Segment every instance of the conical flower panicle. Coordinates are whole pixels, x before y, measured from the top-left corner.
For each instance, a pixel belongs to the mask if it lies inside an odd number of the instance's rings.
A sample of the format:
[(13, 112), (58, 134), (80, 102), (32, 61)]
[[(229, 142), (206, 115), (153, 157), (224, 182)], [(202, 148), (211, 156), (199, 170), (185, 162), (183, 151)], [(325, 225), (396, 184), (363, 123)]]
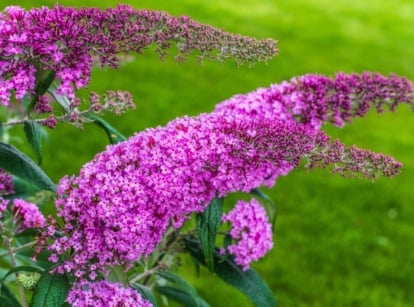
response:
[(383, 112), (387, 106), (393, 112), (399, 104), (407, 103), (414, 109), (414, 92), (413, 84), (406, 78), (393, 75), (386, 77), (377, 73), (365, 72), (361, 74), (351, 74), (339, 73), (333, 78), (310, 74), (293, 78), (288, 82), (283, 82), (279, 84), (274, 84), (267, 88), (261, 88), (243, 95), (237, 95), (217, 105), (215, 111), (225, 114), (230, 113), (236, 113), (254, 118), (277, 118), (287, 121), (295, 121), (311, 125), (317, 129), (321, 127), (323, 123), (330, 122), (338, 126), (342, 126), (356, 118), (365, 116), (370, 108), (375, 108), (379, 112)]
[(59, 80), (58, 93), (73, 99), (75, 90), (85, 87), (89, 82), (93, 57), (97, 57), (102, 65), (117, 67), (119, 54), (135, 52), (140, 54), (148, 45), (155, 44), (156, 50), (162, 58), (166, 55), (166, 50), (172, 45), (178, 46), (176, 60), (183, 60), (195, 50), (199, 51), (199, 59), (209, 58), (213, 60), (222, 61), (233, 57), (239, 65), (245, 62), (267, 61), (277, 53), (276, 42), (271, 39), (259, 40), (226, 32), (208, 25), (200, 24), (187, 17), (174, 17), (164, 12), (134, 9), (130, 6), (122, 5), (104, 11), (97, 8), (75, 8), (56, 5), (52, 8), (45, 7), (32, 9), (27, 11), (17, 6), (9, 6), (0, 15), (0, 105), (9, 105), (13, 91), (17, 99), (22, 99), (25, 94), (33, 94), (38, 75), (46, 71), (54, 71)]
[(286, 174), (298, 164), (302, 155), (311, 151), (319, 133), (304, 125), (270, 121), (253, 121), (249, 119), (225, 117), (213, 113), (192, 117), (177, 118), (166, 126), (146, 130), (119, 144), (109, 146), (81, 169), (79, 176), (62, 179), (58, 187), (58, 198), (56, 202), (58, 213), (65, 221), (64, 237), (56, 239), (50, 248), (56, 255), (72, 249), (75, 254), (59, 269), (67, 271), (76, 270), (78, 277), (112, 265), (127, 264), (151, 253), (160, 241), (171, 223), (178, 228), (194, 212), (202, 212), (215, 196), (223, 197), (231, 192), (242, 191), (248, 192), (261, 185), (273, 185), (277, 177)]

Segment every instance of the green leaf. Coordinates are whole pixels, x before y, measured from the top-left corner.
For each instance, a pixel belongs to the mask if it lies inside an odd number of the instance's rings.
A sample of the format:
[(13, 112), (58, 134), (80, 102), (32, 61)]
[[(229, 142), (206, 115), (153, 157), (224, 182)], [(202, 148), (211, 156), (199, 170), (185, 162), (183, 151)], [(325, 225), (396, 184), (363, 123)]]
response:
[(272, 225), (273, 231), (276, 222), (277, 216), (277, 208), (275, 204), (271, 198), (259, 188), (258, 188), (251, 190), (249, 193), (264, 201), (265, 202), (264, 206), (269, 217)]
[(165, 271), (156, 272), (156, 275), (172, 283), (175, 287), (166, 286), (162, 286), (156, 287), (156, 290), (162, 294), (186, 306), (192, 306), (209, 307), (209, 304), (203, 299), (199, 296), (195, 288), (181, 277), (171, 272)]
[(224, 236), (223, 241), (223, 246), (225, 249), (233, 243), (233, 240), (230, 234), (228, 233), (227, 232)]
[(259, 188), (256, 188), (250, 191), (250, 193), (254, 196), (256, 196), (261, 199), (266, 201), (268, 203), (274, 205), (274, 203), (272, 199), (265, 193)]
[(63, 108), (65, 112), (70, 112), (71, 108), (71, 103), (69, 99), (65, 96), (63, 96), (57, 93), (57, 86), (56, 82), (54, 82), (49, 86), (48, 91), (55, 99), (59, 105)]
[(58, 274), (51, 274), (45, 270), (42, 275), (37, 286), (32, 298), (30, 306), (32, 307), (55, 306), (61, 306), (66, 299), (70, 286), (69, 281), (66, 275)]
[(187, 307), (198, 307), (200, 306), (197, 300), (190, 294), (184, 290), (178, 288), (167, 286), (158, 286), (154, 288), (161, 294)]
[(196, 300), (199, 306), (202, 307), (210, 307), (210, 306), (205, 300), (198, 296), (197, 298), (196, 296)]
[(178, 275), (171, 272), (165, 271), (160, 271), (155, 274), (171, 282), (179, 288), (187, 292), (193, 296), (197, 296), (197, 293), (194, 287)]
[(41, 162), (42, 164), (41, 145), (42, 135), (41, 126), (34, 121), (32, 120), (26, 120), (24, 123), (24, 131), (27, 139), (30, 145), (33, 150), (40, 166)]
[(35, 88), (35, 92), (38, 96), (42, 95), (48, 90), (50, 86), (53, 82), (55, 78), (55, 74), (56, 75), (54, 71), (48, 71), (45, 77), (40, 79)]
[(126, 140), (126, 137), (111, 125), (99, 116), (93, 113), (88, 113), (84, 116), (87, 118), (94, 121), (97, 125), (104, 129), (104, 130), (107, 134), (109, 141), (111, 144), (115, 144)]
[(157, 307), (157, 302), (155, 297), (151, 290), (147, 287), (143, 285), (133, 283), (135, 284), (131, 284), (131, 287), (140, 293), (140, 294), (142, 298), (150, 301), (153, 307)]
[[(50, 270), (57, 265), (54, 264), (56, 263), (52, 263), (48, 260), (51, 254), (48, 250), (44, 250), (37, 254), (36, 258), (35, 263), (37, 267), (42, 268), (42, 270)], [(32, 263), (34, 262), (33, 257), (33, 246), (32, 248), (22, 249), (24, 250), (19, 250), (16, 254), (16, 259), (20, 261), (22, 263)], [(18, 239), (20, 238), (19, 236)]]
[(23, 178), (27, 181), (37, 186), (42, 189), (53, 191), (56, 192), (56, 186), (51, 180), (35, 162), (14, 147), (6, 143), (0, 142), (0, 168), (2, 168), (11, 174), (15, 175), (18, 177)]
[[(273, 307), (277, 306), (276, 300), (270, 288), (257, 272), (251, 269), (244, 271), (229, 257), (223, 256), (216, 250), (214, 257), (214, 271), (222, 280), (238, 289), (248, 297), (256, 306), (265, 307)], [(195, 257), (202, 264), (206, 266), (206, 264), (199, 240), (188, 238), (185, 240), (187, 248), (191, 255)]]
[(53, 71), (47, 71), (42, 73), (42, 76), (39, 77), (35, 88), (35, 93), (32, 98), (30, 103), (27, 108), (28, 115), (29, 115), (35, 106), (38, 100), (39, 96), (43, 95), (49, 88), (53, 82), (55, 78), (55, 72)]
[(196, 221), (198, 233), (200, 240), (203, 252), (204, 258), (207, 264), (207, 268), (212, 272), (214, 271), (213, 255), (215, 251), (215, 243), (218, 229), (221, 223), (221, 219), (223, 211), (223, 199), (215, 197), (212, 201), (208, 207), (202, 213), (198, 213), (196, 217)]
[(0, 307), (18, 307), (22, 306), (20, 304), (12, 292), (7, 286), (3, 286), (2, 289), (2, 291), (0, 297)]
[(30, 104), (32, 100), (32, 95), (27, 93), (27, 94), (24, 95), (20, 102), (26, 110), (28, 109)]
[(24, 237), (34, 237), (39, 235), (39, 229), (37, 228), (27, 228), (22, 231), (14, 235), (16, 236), (13, 237), (17, 238)]
[(40, 188), (26, 181), (21, 178), (14, 176), (13, 175), (13, 180), (14, 194), (8, 195), (7, 197), (8, 199), (21, 198), (25, 198), (29, 196), (33, 195), (41, 190)]

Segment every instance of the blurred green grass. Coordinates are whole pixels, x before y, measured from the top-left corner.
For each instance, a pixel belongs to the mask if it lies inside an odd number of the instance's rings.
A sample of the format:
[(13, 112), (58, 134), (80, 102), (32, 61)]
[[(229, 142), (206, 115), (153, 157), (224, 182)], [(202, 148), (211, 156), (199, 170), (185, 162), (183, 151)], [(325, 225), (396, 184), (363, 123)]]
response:
[[(408, 108), (400, 108), (396, 114), (378, 115), (374, 113), (340, 130), (326, 127), (329, 132), (347, 143), (393, 155), (405, 165), (399, 177), (370, 182), (333, 176), (324, 171), (307, 172), (301, 168), (280, 179), (277, 184), (269, 193), (278, 205), (279, 214), (275, 232), (275, 246), (265, 259), (254, 266), (263, 276), (277, 296), (280, 306), (412, 306), (414, 302), (414, 208), (413, 184), (414, 180), (414, 125)], [(414, 38), (414, 3), (407, 1), (366, 0), (362, 1), (335, 1), (321, 0), (273, 1), (267, 0), (177, 1), (128, 1), (133, 7), (165, 10), (174, 15), (187, 15), (197, 20), (234, 32), (261, 38), (272, 37), (279, 41), (280, 54), (267, 64), (237, 68), (231, 61), (223, 65), (206, 61), (203, 66), (190, 59), (181, 65), (168, 58), (163, 64), (150, 49), (118, 72), (108, 69), (94, 71), (90, 88), (99, 92), (109, 89), (123, 89), (131, 91), (136, 101), (137, 109), (121, 117), (107, 116), (108, 120), (128, 136), (149, 126), (162, 125), (177, 116), (211, 111), (215, 104), (237, 93), (242, 93), (305, 73), (322, 73), (332, 75), (337, 71), (356, 72), (370, 70), (388, 74), (392, 72), (414, 79), (412, 42)], [(68, 126), (62, 126), (51, 132), (44, 163), (45, 169), (55, 181), (66, 174), (77, 173), (81, 165), (92, 158), (95, 153), (104, 149), (107, 140), (103, 132), (90, 125), (80, 131)], [(200, 292), (212, 306), (250, 306), (244, 297), (205, 271), (198, 278), (192, 269), (179, 271), (195, 284)], [(104, 7), (117, 5), (117, 1), (90, 0), (86, 5)], [(23, 6), (53, 5), (53, 1), (25, 1)], [(85, 2), (61, 0), (60, 4), (82, 6)], [(2, 0), (0, 8), (17, 2)]]

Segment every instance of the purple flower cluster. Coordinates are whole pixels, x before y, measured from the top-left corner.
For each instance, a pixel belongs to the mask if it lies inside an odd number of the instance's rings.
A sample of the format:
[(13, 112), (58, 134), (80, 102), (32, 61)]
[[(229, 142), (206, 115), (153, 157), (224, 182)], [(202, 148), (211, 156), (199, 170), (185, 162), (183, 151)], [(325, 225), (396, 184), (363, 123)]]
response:
[(203, 211), (215, 196), (223, 197), (230, 192), (243, 191), (248, 192), (261, 185), (272, 186), (278, 176), (286, 174), (298, 164), (301, 156), (311, 151), (322, 139), (316, 131), (303, 125), (279, 122), (273, 120), (253, 121), (239, 117), (231, 118), (212, 113), (192, 118), (185, 117), (174, 120), (165, 127), (150, 129), (135, 135), (125, 142), (110, 146), (83, 167), (77, 177), (63, 178), (58, 185), (58, 197), (56, 204), (58, 215), (65, 220), (64, 237), (59, 238), (49, 247), (54, 254), (51, 259), (57, 261), (57, 256), (71, 250), (72, 254), (58, 270), (63, 271), (75, 271), (75, 275), (79, 277), (86, 275), (93, 279), (98, 271), (112, 265), (127, 264), (150, 254), (161, 240), (168, 226), (179, 227), (191, 213)]
[(37, 205), (26, 201), (22, 199), (14, 199), (13, 204), (13, 209), (15, 218), (17, 219), (16, 224), (19, 225), (20, 230), (31, 228), (39, 228), (45, 226), (45, 219), (43, 215), (40, 211)]
[(9, 105), (13, 91), (17, 99), (22, 99), (26, 93), (33, 94), (38, 77), (45, 72), (53, 71), (60, 82), (58, 93), (73, 99), (75, 90), (84, 87), (88, 84), (93, 57), (97, 57), (102, 65), (117, 66), (117, 54), (132, 52), (141, 53), (149, 44), (155, 44), (157, 52), (163, 57), (171, 44), (176, 44), (178, 48), (177, 60), (182, 60), (194, 50), (200, 50), (200, 58), (208, 58), (222, 60), (232, 57), (239, 63), (268, 60), (277, 53), (276, 42), (272, 40), (257, 40), (243, 36), (231, 34), (207, 25), (200, 24), (187, 17), (173, 17), (164, 12), (134, 9), (124, 5), (102, 11), (96, 8), (73, 8), (56, 5), (52, 8), (34, 8), (28, 11), (16, 6), (8, 6), (0, 15), (0, 105)]
[(14, 194), (13, 178), (7, 173), (2, 169), (0, 167), (0, 218), (2, 217), (2, 213), (7, 209), (9, 201), (8, 200), (3, 198), (4, 195)]
[(0, 196), (4, 195), (13, 194), (14, 192), (13, 180), (12, 176), (11, 176), (2, 169), (0, 167)]
[(236, 113), (253, 118), (276, 118), (288, 121), (295, 121), (311, 125), (317, 129), (321, 127), (324, 122), (331, 122), (339, 127), (348, 122), (357, 117), (363, 117), (374, 106), (378, 112), (382, 112), (388, 106), (392, 112), (400, 103), (407, 103), (414, 109), (413, 85), (408, 79), (393, 75), (385, 77), (377, 73), (366, 72), (361, 74), (350, 74), (338, 73), (333, 79), (322, 75), (314, 75), (310, 74), (294, 78), (290, 81), (272, 85), (268, 88), (260, 88), (252, 92), (242, 95), (237, 95), (217, 105), (215, 111), (223, 114)]
[(83, 281), (75, 283), (68, 295), (67, 302), (74, 307), (106, 307), (110, 306), (137, 307), (152, 307), (152, 304), (147, 300), (143, 299), (139, 293), (132, 289), (123, 287), (120, 283), (110, 283), (106, 281), (92, 282)]
[[(274, 86), (268, 90), (262, 89), (245, 96), (237, 96), (222, 104), (213, 113), (175, 119), (165, 127), (149, 129), (135, 135), (125, 142), (110, 146), (81, 168), (79, 176), (62, 178), (58, 186), (58, 196), (56, 203), (58, 214), (65, 221), (64, 236), (56, 239), (49, 248), (52, 252), (51, 261), (57, 262), (61, 255), (66, 254), (64, 263), (58, 267), (58, 271), (74, 272), (76, 277), (95, 279), (99, 271), (114, 265), (127, 265), (152, 253), (169, 226), (180, 227), (192, 212), (202, 212), (215, 196), (223, 197), (231, 192), (242, 191), (246, 192), (263, 185), (271, 187), (279, 176), (286, 174), (299, 164), (301, 157), (307, 157), (309, 167), (334, 167), (334, 171), (346, 175), (358, 172), (369, 178), (374, 178), (381, 173), (387, 176), (398, 174), (401, 164), (389, 157), (353, 147), (349, 149), (338, 141), (331, 143), (329, 137), (317, 129), (325, 113), (297, 123), (295, 116), (302, 114), (293, 105), (293, 93), (287, 101)], [(399, 95), (398, 102), (411, 95), (407, 87)], [(317, 105), (328, 102), (322, 99), (308, 102)], [(386, 93), (392, 92), (392, 84), (406, 83), (393, 81)], [(298, 91), (297, 97), (304, 96)], [(287, 82), (280, 87), (287, 87)], [(329, 110), (337, 109), (331, 106)]]
[(243, 270), (248, 270), (251, 262), (256, 261), (267, 253), (273, 247), (272, 234), (272, 225), (270, 224), (265, 210), (256, 199), (252, 199), (250, 202), (242, 201), (238, 201), (233, 209), (229, 213), (222, 215), (222, 221), (231, 223), (230, 237), (237, 242), (235, 244), (227, 246), (227, 251), (235, 256), (235, 262), (243, 268)]

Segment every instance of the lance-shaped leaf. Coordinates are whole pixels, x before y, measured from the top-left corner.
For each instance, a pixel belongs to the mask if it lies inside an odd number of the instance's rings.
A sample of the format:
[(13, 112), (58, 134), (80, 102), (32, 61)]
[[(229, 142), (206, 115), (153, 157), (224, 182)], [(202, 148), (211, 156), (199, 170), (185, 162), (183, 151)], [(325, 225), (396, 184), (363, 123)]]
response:
[(166, 272), (161, 271), (156, 273), (156, 275), (172, 283), (179, 288), (180, 288), (192, 295), (196, 297), (197, 293), (194, 287), (182, 278), (179, 276), (171, 272), (165, 271)]
[(215, 251), (215, 243), (218, 229), (220, 225), (223, 211), (223, 199), (215, 197), (212, 201), (208, 207), (201, 213), (198, 213), (196, 217), (197, 228), (205, 261), (208, 269), (212, 272), (214, 269), (213, 255)]
[(69, 281), (66, 275), (58, 274), (51, 274), (45, 270), (42, 275), (37, 286), (32, 298), (30, 306), (32, 307), (55, 306), (62, 306), (62, 305), (66, 299), (70, 286)]
[[(220, 254), (216, 248), (213, 259), (214, 261), (214, 273), (227, 283), (237, 288), (249, 298), (256, 306), (265, 307), (273, 307), (277, 306), (276, 300), (270, 288), (257, 272), (251, 269), (244, 271), (230, 258)], [(206, 266), (202, 249), (199, 241), (188, 237), (185, 241), (187, 249), (193, 257), (197, 259), (202, 265)]]
[(38, 100), (39, 96), (43, 95), (49, 88), (53, 82), (55, 78), (55, 74), (56, 75), (54, 71), (48, 71), (46, 72), (45, 72), (38, 78), (36, 86), (34, 95), (33, 95), (29, 105), (28, 104), (27, 110), (28, 114), (30, 114), (34, 108)]
[(30, 145), (33, 150), (40, 166), (41, 162), (42, 164), (41, 146), (42, 136), (41, 126), (34, 121), (32, 120), (26, 120), (24, 123), (24, 129), (25, 135)]
[(15, 176), (13, 176), (13, 180), (14, 194), (8, 195), (7, 196), (8, 199), (21, 198), (25, 198), (32, 195), (41, 190), (40, 188), (31, 183), (27, 181)]
[(53, 191), (56, 191), (56, 186), (52, 181), (36, 163), (27, 156), (21, 152), (11, 145), (6, 143), (0, 142), (0, 168), (2, 168), (11, 174), (24, 179), (42, 189)]
[(196, 299), (190, 294), (184, 290), (177, 288), (169, 286), (158, 286), (154, 288), (161, 294), (179, 303), (184, 306), (189, 307), (199, 307), (199, 304), (198, 304)]
[(203, 299), (199, 296), (195, 288), (181, 277), (171, 272), (157, 272), (156, 275), (168, 281), (168, 282), (174, 286), (156, 286), (155, 289), (161, 294), (175, 301), (180, 303), (184, 306), (193, 307), (209, 307), (210, 305)]
[(104, 129), (104, 130), (107, 134), (109, 141), (111, 144), (115, 144), (126, 140), (126, 137), (106, 121), (104, 120), (99, 116), (93, 113), (89, 113), (84, 116), (87, 118), (94, 121), (97, 125)]
[(21, 306), (17, 299), (16, 298), (13, 293), (7, 286), (3, 286), (2, 289), (2, 291), (0, 297), (0, 307), (19, 307)]
[(70, 100), (66, 96), (58, 94), (57, 91), (57, 86), (56, 82), (54, 82), (49, 86), (48, 91), (55, 99), (59, 105), (63, 108), (65, 112), (70, 112), (71, 108), (71, 104)]
[(251, 189), (250, 194), (263, 201), (260, 203), (264, 204), (265, 209), (270, 220), (272, 225), (272, 229), (274, 230), (275, 222), (276, 224), (277, 214), (277, 208), (275, 204), (271, 198), (259, 188), (257, 188), (252, 190)]
[(53, 82), (55, 78), (56, 73), (53, 71), (49, 71), (45, 73), (45, 77), (40, 79), (35, 88), (35, 93), (40, 96), (41, 95), (43, 95), (49, 88)]

